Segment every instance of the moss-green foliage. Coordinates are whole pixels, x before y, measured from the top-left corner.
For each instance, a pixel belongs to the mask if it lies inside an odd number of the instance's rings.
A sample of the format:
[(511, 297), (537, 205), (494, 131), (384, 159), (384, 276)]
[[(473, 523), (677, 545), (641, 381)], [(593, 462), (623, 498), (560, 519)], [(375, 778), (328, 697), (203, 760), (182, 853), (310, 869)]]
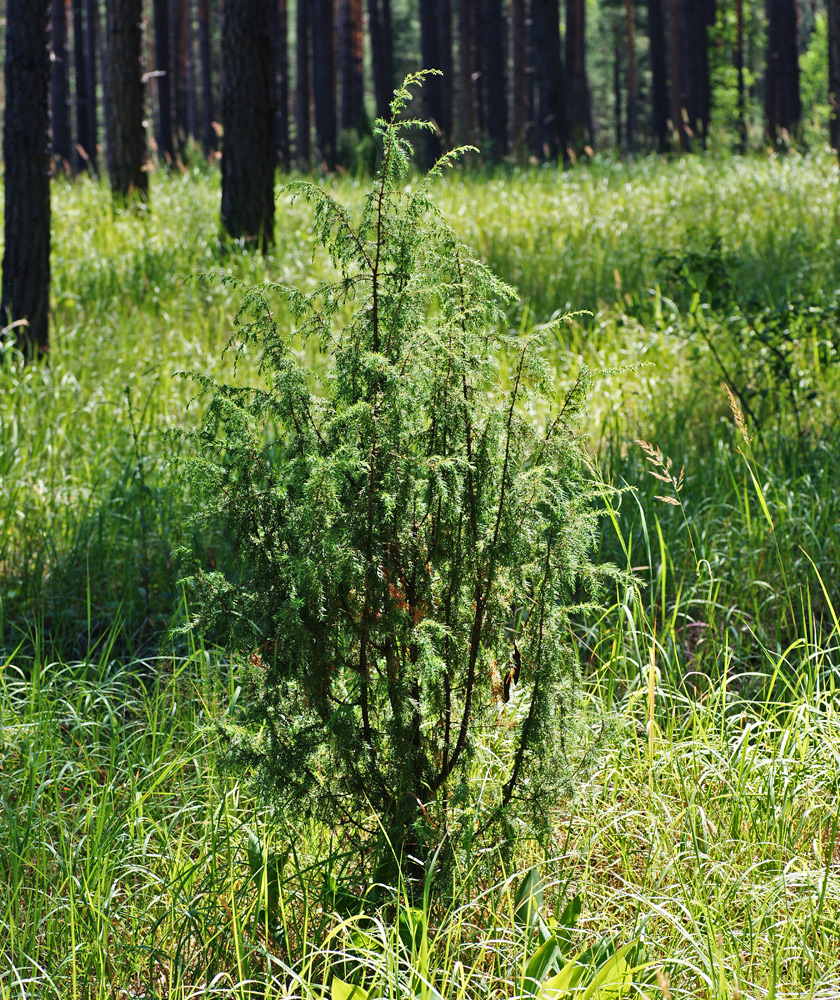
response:
[[(351, 828), (363, 827), (369, 806), (377, 812), (395, 851), (421, 857), (465, 806), (467, 768), (482, 732), (508, 700), (517, 736), (509, 772), (491, 807), (495, 819), (517, 794), (544, 805), (559, 782), (564, 731), (561, 683), (572, 667), (567, 609), (577, 590), (591, 591), (595, 574), (587, 559), (596, 531), (591, 495), (573, 425), (585, 396), (585, 374), (558, 400), (554, 374), (544, 355), (545, 332), (505, 334), (501, 306), (515, 294), (464, 246), (430, 202), (430, 185), (459, 153), (448, 154), (420, 183), (405, 188), (412, 149), (403, 132), (418, 123), (399, 121), (410, 94), (404, 87), (396, 95), (390, 122), (377, 124), (382, 164), (356, 218), (319, 186), (298, 182), (292, 192), (314, 204), (316, 241), (326, 248), (337, 276), (308, 293), (280, 285), (244, 288), (240, 348), (257, 347), (260, 385), (232, 386), (194, 375), (211, 394), (191, 471), (205, 517), (224, 525), (241, 570), (236, 580), (201, 572), (192, 579), (200, 606), (193, 629), (226, 627), (235, 651), (254, 666), (240, 725), (227, 728), (233, 758), (256, 770), (263, 790), (277, 801), (292, 800)], [(293, 335), (274, 320), (272, 297), (285, 299), (297, 325)], [(302, 360), (294, 345), (314, 343), (327, 358), (317, 373)]]

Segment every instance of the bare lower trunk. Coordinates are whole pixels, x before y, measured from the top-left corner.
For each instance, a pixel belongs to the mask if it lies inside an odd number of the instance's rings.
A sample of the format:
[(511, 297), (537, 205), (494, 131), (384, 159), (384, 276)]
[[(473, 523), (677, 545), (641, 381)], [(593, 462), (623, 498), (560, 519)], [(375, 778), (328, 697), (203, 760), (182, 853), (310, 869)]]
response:
[(50, 144), (49, 99), (50, 93), (49, 0), (7, 0), (5, 79), (6, 97), (4, 117), (3, 151), (5, 168), (5, 205), (2, 298), (0, 302), (0, 329), (16, 322), (12, 335), (29, 358), (47, 350), (50, 271)]

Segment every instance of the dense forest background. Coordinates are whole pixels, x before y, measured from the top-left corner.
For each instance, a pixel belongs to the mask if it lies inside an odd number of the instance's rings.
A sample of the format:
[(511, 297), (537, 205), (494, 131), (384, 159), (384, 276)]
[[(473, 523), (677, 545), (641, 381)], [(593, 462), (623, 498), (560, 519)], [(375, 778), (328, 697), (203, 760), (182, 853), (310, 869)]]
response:
[[(385, 111), (395, 82), (421, 65), (443, 69), (444, 76), (427, 87), (425, 110), (440, 128), (426, 152), (457, 143), (475, 143), (487, 160), (573, 159), (599, 152), (629, 153), (678, 148), (750, 148), (824, 143), (828, 139), (836, 84), (829, 75), (829, 44), (835, 3), (810, 0), (533, 0), (273, 0), (266, 9), (271, 35), (276, 158), (281, 166), (358, 169), (371, 163), (370, 122)], [(135, 4), (89, 0), (51, 0), (51, 100), (53, 152), (57, 165), (72, 172), (97, 168), (107, 141), (104, 110), (109, 85), (105, 55), (108, 16), (141, 18), (147, 149), (168, 162), (218, 150), (222, 101), (222, 0), (148, 0)], [(248, 8), (244, 0), (227, 0), (228, 9)]]

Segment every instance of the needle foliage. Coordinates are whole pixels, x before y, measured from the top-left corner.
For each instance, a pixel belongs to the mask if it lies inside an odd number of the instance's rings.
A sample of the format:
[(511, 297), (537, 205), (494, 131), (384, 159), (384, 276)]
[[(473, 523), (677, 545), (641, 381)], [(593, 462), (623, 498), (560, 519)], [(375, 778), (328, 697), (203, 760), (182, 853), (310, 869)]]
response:
[[(328, 253), (335, 274), (310, 294), (276, 284), (245, 287), (236, 344), (259, 355), (260, 384), (239, 387), (196, 375), (211, 396), (190, 471), (206, 517), (222, 524), (239, 558), (238, 577), (199, 572), (190, 579), (200, 601), (193, 629), (224, 627), (250, 678), (238, 718), (225, 728), (231, 757), (255, 776), (263, 792), (280, 806), (313, 811), (365, 843), (367, 817), (377, 815), (390, 851), (418, 876), (441, 836), (491, 828), (516, 802), (544, 807), (562, 775), (568, 679), (574, 674), (568, 619), (570, 603), (590, 593), (597, 575), (588, 558), (597, 524), (574, 421), (585, 401), (586, 375), (560, 395), (543, 347), (545, 331), (505, 333), (501, 307), (516, 295), (462, 244), (430, 199), (434, 179), (463, 152), (448, 153), (420, 183), (407, 183), (412, 149), (405, 131), (431, 125), (402, 118), (418, 73), (396, 91), (390, 120), (376, 123), (381, 166), (356, 218), (319, 185), (293, 184), (293, 195), (313, 205), (316, 243)], [(470, 779), (473, 756), (492, 727), (506, 728), (506, 750), (492, 787), (478, 803)], [(280, 329), (271, 300), (286, 300), (295, 329)], [(324, 363), (315, 370), (301, 362), (300, 343), (319, 350)]]

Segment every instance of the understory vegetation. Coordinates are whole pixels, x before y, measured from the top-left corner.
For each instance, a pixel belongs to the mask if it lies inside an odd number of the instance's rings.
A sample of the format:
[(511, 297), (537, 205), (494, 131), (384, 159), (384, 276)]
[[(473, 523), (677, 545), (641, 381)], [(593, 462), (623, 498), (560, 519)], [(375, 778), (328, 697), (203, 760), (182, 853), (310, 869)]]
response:
[[(89, 179), (54, 185), (53, 330), (49, 363), (25, 367), (9, 348), (0, 362), (0, 998), (373, 997), (471, 998), (527, 996), (562, 1000), (574, 986), (582, 997), (840, 998), (840, 726), (836, 690), (840, 674), (840, 391), (840, 192), (833, 158), (597, 162), (587, 169), (449, 175), (437, 181), (435, 199), (462, 240), (521, 294), (508, 308), (502, 332), (525, 336), (572, 310), (570, 320), (543, 330), (542, 357), (570, 387), (584, 367), (596, 373), (586, 415), (587, 483), (601, 495), (595, 560), (622, 570), (597, 609), (573, 618), (576, 711), (565, 744), (569, 791), (554, 802), (546, 831), (513, 812), (503, 838), (468, 845), (419, 899), (396, 879), (365, 906), (356, 854), (335, 825), (267, 808), (217, 760), (220, 720), (231, 719), (245, 695), (220, 633), (178, 634), (190, 614), (174, 552), (185, 549), (203, 569), (237, 576), (229, 535), (211, 521), (198, 527), (177, 458), (184, 440), (171, 432), (198, 428), (204, 411), (184, 370), (246, 385), (257, 355), (221, 356), (242, 298), (232, 285), (188, 276), (223, 270), (250, 284), (268, 279), (311, 291), (333, 272), (311, 253), (312, 209), (279, 194), (276, 247), (266, 259), (217, 247), (218, 175), (209, 169), (155, 177), (149, 211), (112, 215), (107, 192)], [(478, 800), (490, 803), (510, 774), (511, 708), (502, 698), (464, 776)], [(358, 208), (367, 187), (348, 177), (321, 181), (338, 200)], [(566, 959), (589, 948), (579, 981), (559, 982)], [(296, 356), (317, 372), (324, 359), (299, 342)]]

